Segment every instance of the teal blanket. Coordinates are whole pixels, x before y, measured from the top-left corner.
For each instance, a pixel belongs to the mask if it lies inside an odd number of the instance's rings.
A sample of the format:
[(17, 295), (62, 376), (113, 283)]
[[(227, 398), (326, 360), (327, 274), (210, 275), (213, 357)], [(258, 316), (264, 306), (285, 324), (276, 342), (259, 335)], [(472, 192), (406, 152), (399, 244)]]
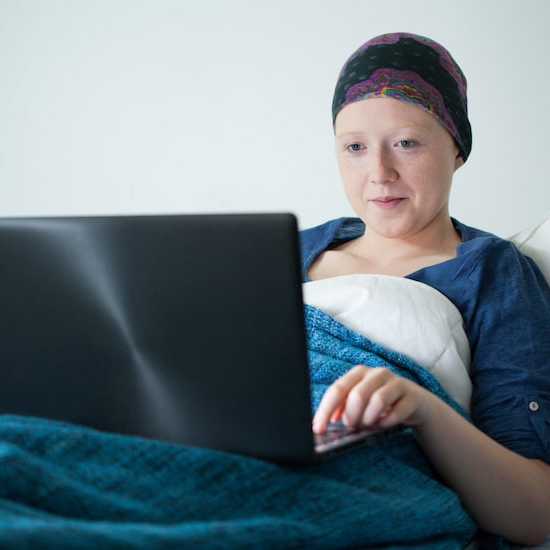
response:
[[(4, 549), (108, 549), (257, 548), (464, 548), (477, 529), (455, 493), (444, 485), (429, 465), (409, 428), (390, 435), (376, 446), (362, 447), (318, 466), (288, 467), (234, 454), (100, 432), (91, 429), (42, 419), (0, 415), (0, 547)], [(355, 364), (383, 365), (420, 383), (460, 410), (431, 374), (402, 355), (396, 354), (349, 330), (319, 310), (306, 305), (305, 311), (314, 407), (329, 384)]]

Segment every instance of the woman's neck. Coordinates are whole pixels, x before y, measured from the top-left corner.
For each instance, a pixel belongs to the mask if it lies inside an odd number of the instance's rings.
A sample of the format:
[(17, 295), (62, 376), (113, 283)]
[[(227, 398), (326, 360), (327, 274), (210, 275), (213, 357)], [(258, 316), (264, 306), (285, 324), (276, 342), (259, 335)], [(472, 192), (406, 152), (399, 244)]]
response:
[(399, 237), (387, 237), (367, 228), (365, 234), (356, 241), (352, 253), (367, 258), (376, 258), (377, 263), (384, 264), (389, 264), (393, 262), (421, 257), (445, 254), (453, 254), (461, 240), (449, 216), (447, 215), (434, 220), (423, 229), (411, 236)]

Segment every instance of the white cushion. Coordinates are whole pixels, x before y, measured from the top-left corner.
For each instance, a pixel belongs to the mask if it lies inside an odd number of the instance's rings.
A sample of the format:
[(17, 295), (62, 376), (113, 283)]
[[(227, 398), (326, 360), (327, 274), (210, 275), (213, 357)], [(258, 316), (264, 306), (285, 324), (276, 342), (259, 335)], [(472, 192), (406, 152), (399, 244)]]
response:
[(550, 285), (550, 216), (537, 224), (526, 229), (516, 234), (509, 238), (519, 249), (522, 253), (532, 258), (541, 270)]

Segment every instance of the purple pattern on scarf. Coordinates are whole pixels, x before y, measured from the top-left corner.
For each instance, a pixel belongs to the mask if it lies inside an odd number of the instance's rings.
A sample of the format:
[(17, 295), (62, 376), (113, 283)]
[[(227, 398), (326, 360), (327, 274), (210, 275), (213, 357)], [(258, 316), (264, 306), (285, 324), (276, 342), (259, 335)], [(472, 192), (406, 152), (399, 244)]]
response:
[(416, 72), (386, 68), (382, 68), (373, 72), (369, 79), (357, 83), (349, 88), (346, 93), (345, 100), (340, 109), (350, 103), (373, 97), (398, 95), (400, 99), (419, 105), (436, 116), (453, 137), (462, 145), (461, 137), (454, 123), (445, 106), (444, 99), (439, 91), (419, 76)]
[[(427, 37), (411, 33), (400, 32), (379, 35), (371, 39), (358, 48), (355, 53), (351, 56), (350, 61), (358, 56), (363, 54), (369, 47), (377, 45), (383, 45), (396, 44), (402, 38), (410, 38), (424, 44), (436, 51), (439, 55), (439, 60), (441, 65), (453, 78), (456, 82), (460, 91), (460, 95), (464, 98), (466, 97), (467, 81), (465, 76), (450, 54), (442, 45)], [(349, 62), (344, 65), (348, 65)]]

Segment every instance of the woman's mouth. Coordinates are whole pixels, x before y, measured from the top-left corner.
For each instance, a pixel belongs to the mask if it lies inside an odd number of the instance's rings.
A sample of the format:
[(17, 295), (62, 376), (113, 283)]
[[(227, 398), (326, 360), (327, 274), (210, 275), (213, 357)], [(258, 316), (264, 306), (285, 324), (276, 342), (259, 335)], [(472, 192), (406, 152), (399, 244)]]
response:
[(379, 197), (371, 201), (377, 206), (384, 209), (389, 209), (397, 207), (403, 201), (407, 199), (400, 197)]

